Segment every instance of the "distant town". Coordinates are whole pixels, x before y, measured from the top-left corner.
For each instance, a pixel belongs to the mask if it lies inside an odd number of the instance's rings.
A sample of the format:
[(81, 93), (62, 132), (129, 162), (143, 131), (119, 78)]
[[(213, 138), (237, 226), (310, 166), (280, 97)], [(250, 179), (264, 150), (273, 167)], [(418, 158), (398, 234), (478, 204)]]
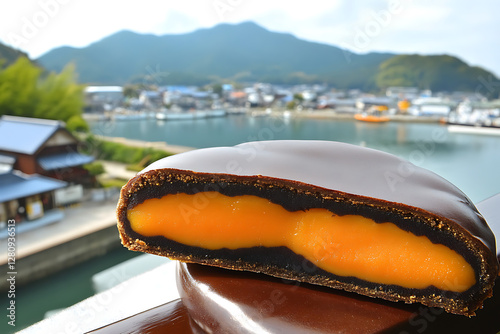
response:
[(415, 87), (388, 87), (384, 94), (378, 95), (364, 92), (358, 89), (339, 90), (320, 84), (287, 86), (264, 83), (245, 84), (224, 84), (201, 87), (177, 85), (173, 86), (163, 86), (146, 89), (116, 86), (89, 86), (85, 88), (86, 106), (85, 114), (87, 118), (105, 117), (117, 120), (134, 120), (151, 117), (162, 120), (185, 119), (189, 118), (222, 116), (228, 113), (248, 113), (255, 116), (278, 113), (285, 116), (304, 115), (314, 116), (351, 117), (362, 114), (381, 116), (386, 120), (406, 118), (410, 120), (436, 120), (465, 125), (500, 126), (500, 99), (488, 99), (481, 93), (482, 85), (474, 92), (433, 92), (429, 90), (421, 90)]

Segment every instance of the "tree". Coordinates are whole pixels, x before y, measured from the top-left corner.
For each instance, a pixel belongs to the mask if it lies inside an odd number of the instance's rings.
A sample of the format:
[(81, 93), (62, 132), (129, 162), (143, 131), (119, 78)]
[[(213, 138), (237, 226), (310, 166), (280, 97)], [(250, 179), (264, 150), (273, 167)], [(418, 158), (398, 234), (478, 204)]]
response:
[(212, 92), (218, 95), (218, 96), (222, 96), (223, 88), (222, 89), (222, 84), (218, 83), (214, 83), (213, 85), (212, 83)]
[(81, 117), (84, 104), (83, 92), (84, 86), (76, 83), (74, 65), (67, 65), (60, 74), (52, 73), (44, 73), (42, 69), (33, 64), (25, 57), (20, 57), (15, 63), (4, 69), (0, 69), (0, 115), (9, 115), (61, 120), (69, 123), (70, 130), (84, 130), (88, 128)]
[(123, 91), (123, 95), (128, 98), (138, 98), (139, 96), (139, 91), (141, 90), (141, 86), (139, 85), (129, 85), (131, 84), (124, 86)]
[(33, 116), (34, 110), (38, 101), (38, 97), (39, 93), (37, 89), (37, 83), (42, 70), (34, 65), (25, 57), (20, 57), (15, 63), (0, 71), (0, 115), (4, 114), (18, 116)]
[(455, 57), (444, 55), (420, 56), (422, 55), (400, 55), (390, 58), (381, 64), (376, 79), (377, 86), (381, 89), (385, 89), (391, 86), (404, 86), (409, 87), (413, 86), (422, 89), (430, 89), (434, 91), (453, 91), (457, 90), (479, 92), (484, 94), (488, 97), (497, 97), (500, 91), (497, 85), (483, 85), (484, 81), (494, 82), (499, 80), (493, 74), (479, 67), (471, 67), (461, 60)]
[(294, 93), (293, 95), (293, 99), (297, 101), (299, 102), (297, 103), (302, 103), (304, 100), (302, 93)]

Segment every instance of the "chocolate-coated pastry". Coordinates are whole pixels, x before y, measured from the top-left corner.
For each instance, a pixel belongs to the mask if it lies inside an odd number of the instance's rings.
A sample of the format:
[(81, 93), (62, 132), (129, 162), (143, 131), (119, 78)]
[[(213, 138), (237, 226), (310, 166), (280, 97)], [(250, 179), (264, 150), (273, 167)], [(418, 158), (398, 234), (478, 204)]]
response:
[(390, 334), (415, 333), (497, 333), (500, 329), (498, 318), (500, 311), (500, 278), (498, 278), (493, 297), (485, 301), (483, 310), (477, 312), (477, 316), (469, 318), (444, 312), (443, 308), (433, 308), (415, 304), (409, 305), (384, 301), (328, 288), (274, 278), (266, 275), (247, 272), (240, 272), (195, 264), (181, 263), (178, 268), (178, 289), (193, 325), (205, 329), (207, 333), (240, 333), (250, 334), (273, 333), (326, 333), (361, 334), (381, 333)]
[(119, 229), (123, 244), (130, 249), (166, 256), (174, 259), (232, 269), (259, 272), (278, 277), (336, 288), (393, 301), (418, 302), (431, 307), (442, 307), (448, 312), (471, 316), (490, 295), (498, 272), (495, 239), (490, 229), (469, 199), (455, 186), (433, 173), (387, 153), (342, 143), (319, 141), (268, 141), (248, 143), (236, 146), (196, 150), (165, 158), (152, 164), (123, 187), (117, 211)]
[(173, 334), (199, 334), (206, 333), (190, 320), (187, 309), (179, 299), (178, 299), (142, 312), (121, 320), (91, 331), (85, 334), (135, 334), (139, 333), (144, 334), (162, 334), (166, 333)]
[(498, 318), (500, 310), (500, 279), (498, 277), (493, 298), (486, 300), (484, 308), (476, 317), (469, 318), (446, 313), (440, 308), (430, 308), (415, 304), (409, 305), (384, 301), (328, 288), (279, 279), (260, 274), (222, 269), (216, 267), (182, 263), (178, 266), (177, 285), (182, 300), (173, 301), (116, 322), (90, 332), (94, 334), (149, 334), (158, 333), (181, 334), (226, 333), (256, 334), (269, 333), (313, 333), (322, 334), (333, 333), (356, 334), (382, 333), (387, 334), (420, 333), (432, 334), (437, 333), (497, 333), (500, 329)]

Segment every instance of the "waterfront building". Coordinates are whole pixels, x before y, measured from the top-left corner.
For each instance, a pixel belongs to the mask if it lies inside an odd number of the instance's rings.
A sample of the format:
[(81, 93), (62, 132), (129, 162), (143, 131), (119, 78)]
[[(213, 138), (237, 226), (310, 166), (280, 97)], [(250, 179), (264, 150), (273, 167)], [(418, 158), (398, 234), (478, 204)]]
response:
[(123, 90), (122, 86), (87, 86), (85, 89), (85, 97), (86, 111), (92, 112), (95, 111), (99, 112), (100, 111), (111, 110), (121, 105), (124, 99)]
[(38, 175), (28, 175), (18, 171), (12, 170), (0, 174), (0, 239), (7, 236), (7, 226), (9, 221), (14, 221), (16, 225), (16, 232), (44, 225), (61, 220), (64, 216), (63, 212), (57, 209), (57, 204), (56, 191), (63, 189), (68, 185), (66, 182)]
[(93, 162), (94, 157), (78, 152), (79, 140), (65, 128), (64, 122), (32, 118), (8, 116), (3, 115), (0, 119), (0, 171), (7, 172), (14, 170), (30, 175), (40, 175), (66, 182), (68, 186), (58, 192), (61, 201), (57, 204), (61, 205), (79, 201), (83, 194), (83, 187), (93, 184), (94, 179), (82, 165)]
[(140, 92), (139, 97), (139, 101), (144, 107), (149, 108), (157, 108), (161, 106), (162, 104), (162, 93), (158, 91), (153, 91), (145, 90)]
[(388, 87), (386, 90), (386, 96), (397, 100), (411, 100), (415, 99), (419, 97), (421, 92), (420, 91), (417, 87)]

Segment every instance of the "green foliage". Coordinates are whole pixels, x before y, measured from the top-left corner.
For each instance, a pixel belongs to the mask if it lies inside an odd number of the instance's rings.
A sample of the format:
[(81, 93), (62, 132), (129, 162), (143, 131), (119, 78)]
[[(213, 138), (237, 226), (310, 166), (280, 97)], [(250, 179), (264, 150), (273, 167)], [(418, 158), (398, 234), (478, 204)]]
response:
[(293, 99), (299, 101), (299, 102), (303, 102), (304, 99), (302, 94), (300, 93), (296, 93), (294, 94), (293, 95)]
[(131, 165), (137, 164), (146, 165), (165, 157), (171, 155), (171, 153), (152, 148), (135, 147), (96, 138), (95, 136), (89, 135), (84, 139), (85, 147), (87, 147), (82, 150), (86, 153), (91, 154), (101, 160), (107, 160), (119, 162)]
[(140, 85), (127, 85), (123, 87), (123, 94), (125, 97), (132, 98), (138, 98), (139, 96), (139, 92), (141, 88)]
[(106, 188), (120, 188), (124, 186), (128, 181), (128, 180), (121, 179), (117, 178), (112, 178), (114, 179), (108, 179), (100, 180), (99, 183), (101, 187)]
[(14, 64), (0, 71), (0, 115), (7, 114), (17, 116), (33, 116), (38, 101), (39, 93), (37, 87), (38, 80), (42, 71), (40, 68), (33, 66), (27, 58), (21, 57)]
[(212, 85), (212, 89), (213, 93), (218, 94), (220, 97), (222, 94), (222, 90), (223, 92), (222, 85), (223, 84), (218, 83), (216, 83)]
[(74, 132), (89, 132), (90, 130), (89, 126), (85, 120), (83, 119), (81, 115), (72, 115), (66, 122), (66, 127), (69, 131)]
[(89, 129), (81, 115), (84, 103), (83, 94), (83, 86), (76, 83), (73, 65), (67, 65), (60, 74), (50, 73), (45, 75), (42, 70), (33, 64), (25, 57), (20, 57), (16, 62), (0, 71), (0, 114), (61, 120), (70, 123), (69, 127), (79, 130)]
[(291, 100), (293, 101), (289, 101), (286, 105), (286, 108), (289, 109), (295, 109), (297, 106), (297, 101), (295, 100)]
[(75, 83), (74, 65), (70, 64), (59, 74), (51, 73), (45, 78), (41, 80), (38, 86), (40, 93), (39, 102), (36, 111), (36, 117), (40, 117), (54, 119), (61, 119), (66, 121), (73, 116), (80, 115), (84, 105), (83, 92), (83, 86)]
[(485, 80), (492, 77), (491, 73), (483, 69), (476, 67), (471, 67), (459, 59), (451, 56), (443, 55), (433, 56), (411, 55), (400, 55), (392, 58), (384, 62), (380, 65), (379, 71), (376, 77), (376, 83), (379, 88), (384, 89), (391, 86), (413, 86), (422, 89), (430, 89), (434, 91), (455, 91), (459, 90), (468, 91), (476, 91), (478, 87)]
[(101, 163), (97, 162), (93, 162), (83, 166), (89, 173), (90, 175), (95, 176), (105, 173), (105, 169), (103, 165)]
[(130, 164), (126, 166), (126, 170), (130, 171), (139, 172), (144, 169), (145, 165), (144, 167), (142, 164)]
[(13, 63), (20, 57), (28, 57), (25, 53), (0, 43), (0, 68), (4, 66), (4, 65), (7, 66)]

